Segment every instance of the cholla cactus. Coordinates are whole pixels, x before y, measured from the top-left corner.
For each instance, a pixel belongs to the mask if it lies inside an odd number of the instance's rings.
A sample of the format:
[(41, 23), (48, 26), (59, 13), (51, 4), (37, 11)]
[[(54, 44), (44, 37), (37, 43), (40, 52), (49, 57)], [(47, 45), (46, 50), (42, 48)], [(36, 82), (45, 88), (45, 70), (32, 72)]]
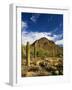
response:
[(26, 56), (27, 66), (30, 66), (30, 47), (29, 42), (27, 42), (26, 49)]

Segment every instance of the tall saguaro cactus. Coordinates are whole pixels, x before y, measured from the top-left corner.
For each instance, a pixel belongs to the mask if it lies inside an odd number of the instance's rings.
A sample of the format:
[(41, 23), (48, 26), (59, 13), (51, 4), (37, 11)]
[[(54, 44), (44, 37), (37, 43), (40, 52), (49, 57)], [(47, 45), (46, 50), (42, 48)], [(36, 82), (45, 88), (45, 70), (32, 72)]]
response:
[(53, 47), (53, 58), (55, 55), (55, 47)]
[(36, 58), (37, 51), (37, 47), (38, 41), (34, 44), (34, 58)]
[(36, 43), (34, 46), (34, 58), (36, 58)]
[(29, 42), (27, 42), (26, 49), (26, 60), (27, 66), (30, 66), (30, 47)]

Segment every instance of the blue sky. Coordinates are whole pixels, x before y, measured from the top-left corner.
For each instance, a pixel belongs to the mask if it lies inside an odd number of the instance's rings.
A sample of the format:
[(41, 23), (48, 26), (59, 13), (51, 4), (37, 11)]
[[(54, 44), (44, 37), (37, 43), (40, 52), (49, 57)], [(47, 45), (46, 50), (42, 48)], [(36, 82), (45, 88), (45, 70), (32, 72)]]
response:
[(49, 40), (53, 40), (56, 44), (61, 45), (63, 45), (63, 15), (61, 14), (46, 14), (32, 13), (21, 13), (21, 24), (22, 38), (22, 44), (26, 44), (27, 40), (28, 41), (31, 43), (32, 43), (36, 40), (42, 38), (40, 37), (45, 37), (49, 39)]

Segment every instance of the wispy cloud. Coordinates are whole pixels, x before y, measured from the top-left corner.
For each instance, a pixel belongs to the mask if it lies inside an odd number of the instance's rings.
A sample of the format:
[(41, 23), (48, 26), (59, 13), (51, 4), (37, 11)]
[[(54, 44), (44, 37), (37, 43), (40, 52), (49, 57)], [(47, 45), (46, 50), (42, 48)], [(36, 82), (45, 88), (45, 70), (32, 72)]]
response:
[(35, 23), (36, 22), (40, 15), (41, 14), (33, 14), (31, 18), (30, 19)]
[(27, 41), (29, 41), (31, 45), (35, 40), (42, 38), (42, 37), (46, 37), (47, 39), (52, 40), (54, 41), (54, 37), (50, 36), (50, 33), (44, 32), (29, 32), (29, 33), (25, 31), (22, 33), (22, 44), (26, 45)]
[(26, 22), (22, 21), (21, 24), (21, 30), (26, 30), (28, 28), (28, 24)]
[(61, 34), (55, 34), (51, 32), (34, 32), (30, 30), (30, 32), (27, 31), (28, 26), (27, 22), (22, 21), (21, 25), (22, 31), (22, 44), (27, 45), (25, 44), (29, 41), (31, 45), (35, 40), (37, 40), (43, 37), (47, 37), (46, 38), (55, 42), (55, 44), (59, 45), (63, 45), (63, 35)]
[(61, 34), (54, 34), (53, 33), (54, 41), (61, 40), (63, 37), (63, 35)]
[(63, 39), (62, 40), (58, 40), (54, 43), (58, 45), (63, 45)]

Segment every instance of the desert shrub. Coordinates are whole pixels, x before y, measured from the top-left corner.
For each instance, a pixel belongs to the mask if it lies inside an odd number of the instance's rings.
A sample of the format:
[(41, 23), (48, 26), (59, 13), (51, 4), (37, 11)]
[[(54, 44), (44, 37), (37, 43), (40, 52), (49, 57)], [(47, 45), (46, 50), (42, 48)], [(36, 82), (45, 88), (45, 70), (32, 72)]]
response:
[(48, 72), (43, 71), (41, 72), (40, 72), (36, 75), (41, 76), (48, 76)]
[(45, 67), (45, 66), (44, 62), (40, 62), (39, 64), (41, 67)]
[(35, 72), (39, 70), (39, 67), (35, 66), (30, 66), (28, 69), (29, 73), (31, 71)]
[(55, 70), (56, 69), (52, 66), (51, 65), (47, 65), (45, 68), (47, 72), (48, 70), (50, 72)]
[(63, 65), (62, 64), (58, 64), (57, 67), (57, 69), (60, 70), (58, 71), (63, 70)]
[(31, 58), (32, 57), (34, 57), (34, 52), (32, 50), (30, 53)]
[(52, 75), (59, 75), (59, 71), (57, 69), (56, 71), (52, 71)]
[(56, 57), (63, 57), (63, 53), (59, 53), (59, 51), (56, 55)]
[(45, 57), (48, 57), (49, 55), (47, 51), (45, 51), (44, 54)]
[(48, 51), (42, 50), (44, 49), (39, 49), (36, 53), (37, 56), (42, 58), (43, 60), (44, 58), (49, 56)]
[(48, 62), (46, 61), (42, 61), (44, 62), (40, 62), (39, 65), (46, 70), (48, 68), (49, 68)]
[(63, 75), (63, 70), (60, 70), (59, 73), (61, 75)]
[(38, 50), (36, 54), (37, 54), (38, 58), (39, 57), (43, 56), (43, 51), (42, 50)]

